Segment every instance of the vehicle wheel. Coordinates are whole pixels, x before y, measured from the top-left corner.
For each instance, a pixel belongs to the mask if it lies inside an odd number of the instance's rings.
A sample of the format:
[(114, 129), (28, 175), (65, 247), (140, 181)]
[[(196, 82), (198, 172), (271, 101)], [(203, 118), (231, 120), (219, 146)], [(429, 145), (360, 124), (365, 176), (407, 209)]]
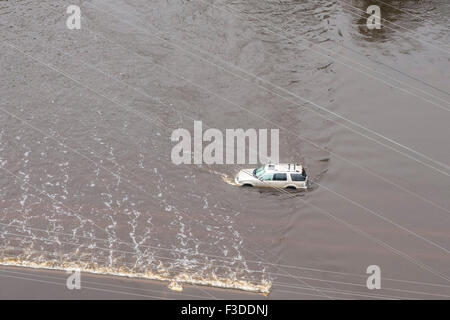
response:
[(296, 190), (297, 188), (293, 186), (288, 186), (284, 189)]
[(249, 184), (244, 184), (243, 187), (253, 187), (253, 185)]

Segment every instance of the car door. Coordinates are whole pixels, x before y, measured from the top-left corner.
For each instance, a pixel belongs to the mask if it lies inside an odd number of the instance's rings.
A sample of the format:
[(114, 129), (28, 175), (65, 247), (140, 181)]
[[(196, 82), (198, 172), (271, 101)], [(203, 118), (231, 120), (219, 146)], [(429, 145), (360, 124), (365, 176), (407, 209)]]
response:
[(259, 179), (258, 186), (261, 187), (271, 187), (273, 178), (273, 174), (271, 173), (266, 173)]
[(273, 176), (272, 183), (273, 187), (284, 188), (287, 184), (287, 174), (285, 173), (275, 173)]
[(305, 181), (306, 178), (301, 174), (294, 173), (296, 174), (290, 174), (292, 182), (298, 187), (304, 187)]

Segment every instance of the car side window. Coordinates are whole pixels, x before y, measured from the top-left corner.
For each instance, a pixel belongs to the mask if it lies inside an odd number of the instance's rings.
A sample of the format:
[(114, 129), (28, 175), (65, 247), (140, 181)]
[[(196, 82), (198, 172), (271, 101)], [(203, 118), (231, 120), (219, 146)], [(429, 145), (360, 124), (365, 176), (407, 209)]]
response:
[(273, 174), (264, 174), (262, 178), (262, 181), (272, 181), (273, 179)]
[(287, 174), (285, 173), (277, 173), (273, 175), (273, 180), (276, 181), (286, 181), (287, 179)]
[(294, 181), (305, 181), (305, 177), (303, 175), (299, 174), (291, 174), (291, 180)]

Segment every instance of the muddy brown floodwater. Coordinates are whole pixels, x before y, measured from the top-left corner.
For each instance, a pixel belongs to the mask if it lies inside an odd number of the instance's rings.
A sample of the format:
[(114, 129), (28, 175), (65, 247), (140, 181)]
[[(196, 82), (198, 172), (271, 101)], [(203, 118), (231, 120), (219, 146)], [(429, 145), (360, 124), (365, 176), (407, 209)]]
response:
[[(66, 26), (68, 1), (21, 1), (0, 1), (0, 262), (4, 265), (65, 270), (75, 268), (122, 280), (128, 276), (144, 278), (138, 283), (129, 279), (128, 287), (175, 282), (189, 290), (200, 287), (199, 296), (244, 298), (265, 296), (242, 291), (265, 293), (272, 299), (309, 299), (450, 298), (450, 130), (449, 27), (450, 5), (445, 1), (312, 1), (110, 0), (74, 1), (81, 9), (81, 30), (69, 30)], [(202, 121), (204, 126), (224, 130), (228, 128), (280, 129), (280, 161), (304, 163), (310, 178), (310, 188), (305, 192), (264, 191), (237, 188), (229, 182), (242, 165), (176, 165), (171, 162), (171, 132), (179, 127), (192, 131), (194, 120)], [(382, 29), (367, 30), (365, 9), (373, 3), (381, 7)], [(374, 264), (381, 268), (381, 290), (368, 290), (366, 268)], [(6, 290), (24, 274), (16, 273), (17, 280), (10, 280), (15, 268), (3, 267), (0, 276), (2, 297), (8, 297)], [(48, 296), (45, 283), (32, 284), (41, 288), (41, 297)], [(155, 297), (165, 297), (170, 290), (166, 288)]]

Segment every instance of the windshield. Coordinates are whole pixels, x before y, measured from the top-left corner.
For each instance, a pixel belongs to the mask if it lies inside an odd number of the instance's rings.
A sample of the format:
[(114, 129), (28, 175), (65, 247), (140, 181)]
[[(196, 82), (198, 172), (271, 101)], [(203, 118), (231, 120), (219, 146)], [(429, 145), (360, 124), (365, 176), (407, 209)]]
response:
[(264, 172), (264, 166), (261, 167), (254, 170), (254, 175), (258, 178), (260, 178)]

